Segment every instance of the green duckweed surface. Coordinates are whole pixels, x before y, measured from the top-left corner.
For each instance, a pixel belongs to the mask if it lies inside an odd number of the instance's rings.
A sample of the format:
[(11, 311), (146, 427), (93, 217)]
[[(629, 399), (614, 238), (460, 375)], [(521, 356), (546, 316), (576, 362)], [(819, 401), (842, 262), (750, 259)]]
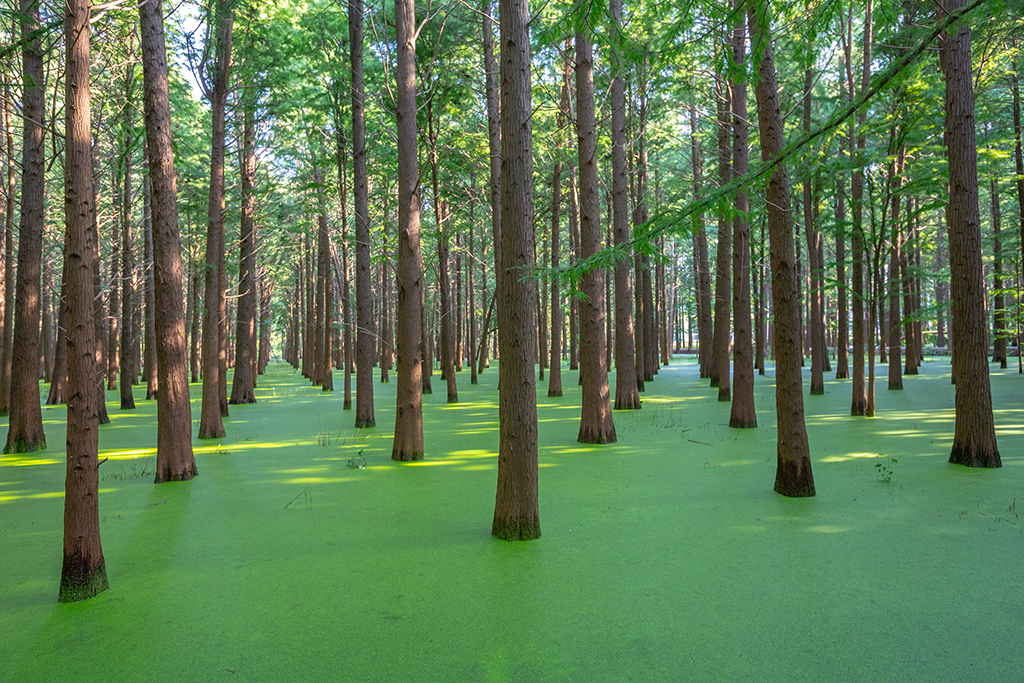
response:
[[(992, 370), (1002, 470), (979, 471), (946, 464), (953, 432), (953, 397), (948, 363), (932, 359), (897, 393), (878, 380), (878, 418), (849, 418), (849, 381), (828, 381), (824, 397), (805, 397), (818, 497), (793, 501), (774, 494), (775, 416), (772, 376), (756, 379), (757, 430), (730, 430), (728, 404), (717, 402), (693, 362), (677, 359), (648, 384), (641, 411), (614, 413), (619, 443), (593, 447), (577, 444), (580, 393), (575, 372), (563, 371), (565, 397), (551, 400), (539, 381), (541, 540), (516, 544), (490, 537), (498, 446), (495, 366), (470, 387), (468, 370), (458, 376), (461, 404), (446, 406), (443, 383), (434, 375), (435, 394), (424, 398), (426, 461), (412, 465), (390, 461), (395, 384), (375, 384), (377, 429), (355, 431), (353, 412), (342, 411), (341, 374), (331, 395), (312, 387), (286, 365), (272, 365), (260, 381), (257, 404), (231, 407), (225, 440), (194, 442), (200, 477), (185, 483), (154, 485), (155, 404), (137, 395), (138, 410), (121, 413), (115, 392), (107, 392), (112, 424), (101, 427), (101, 526), (110, 590), (82, 604), (56, 603), (61, 564), (64, 407), (45, 407), (48, 451), (0, 458), (0, 680), (7, 681), (981, 681), (1019, 681), (1024, 668), (1024, 499), (1024, 379), (1012, 371)], [(198, 417), (200, 386), (193, 385), (193, 415)], [(365, 469), (348, 466), (363, 451)]]

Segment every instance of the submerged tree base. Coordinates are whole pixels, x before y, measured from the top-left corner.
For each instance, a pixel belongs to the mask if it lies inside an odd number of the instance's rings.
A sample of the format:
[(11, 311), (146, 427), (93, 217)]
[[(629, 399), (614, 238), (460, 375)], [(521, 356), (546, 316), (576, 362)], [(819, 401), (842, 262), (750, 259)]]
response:
[(614, 405), (614, 410), (638, 410), (642, 408), (641, 402), (638, 396), (631, 396), (627, 398), (617, 398)]
[(730, 418), (729, 428), (733, 428), (744, 429), (755, 428), (758, 426), (756, 418), (749, 419), (741, 418)]
[(197, 467), (193, 464), (191, 467), (181, 472), (175, 473), (169, 468), (164, 468), (158, 471), (154, 483), (158, 484), (162, 483), (182, 481), (189, 481), (198, 475)]
[(425, 455), (421, 452), (406, 452), (398, 450), (400, 451), (393, 451), (391, 459), (400, 462), (409, 462), (422, 461)]
[(776, 479), (774, 486), (775, 492), (788, 497), (815, 497), (815, 490), (811, 465), (809, 457), (805, 456), (796, 460), (785, 459), (780, 455), (778, 459)]
[(25, 453), (34, 452), (40, 450), (44, 450), (47, 448), (45, 436), (40, 436), (36, 438), (23, 438), (19, 437), (14, 440), (13, 444), (9, 441), (3, 450), (3, 454)]
[(58, 601), (62, 603), (78, 602), (91, 598), (108, 589), (109, 585), (105, 567), (105, 559), (101, 556), (98, 563), (94, 567), (91, 557), (76, 554), (64, 557)]
[(577, 441), (586, 444), (599, 444), (615, 443), (617, 438), (614, 427), (609, 430), (589, 429), (581, 426)]
[(541, 537), (540, 518), (533, 516), (502, 518), (495, 516), (492, 526), (492, 535), (501, 540), (512, 541), (523, 541), (534, 540)]
[(367, 428), (371, 428), (375, 427), (375, 418), (369, 418), (357, 419), (354, 425), (356, 429)]
[(974, 468), (999, 468), (1002, 466), (1000, 454), (996, 448), (982, 450), (978, 448), (966, 447), (954, 444), (948, 463), (961, 465)]

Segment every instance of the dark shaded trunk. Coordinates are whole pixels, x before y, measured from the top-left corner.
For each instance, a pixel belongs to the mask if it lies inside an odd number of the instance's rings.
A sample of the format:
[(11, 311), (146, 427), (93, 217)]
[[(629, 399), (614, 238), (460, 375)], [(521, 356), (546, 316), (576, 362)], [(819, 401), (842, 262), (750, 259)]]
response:
[(1000, 233), (1001, 227), (1001, 218), (998, 183), (994, 176), (990, 181), (991, 203), (991, 220), (994, 240), (993, 275), (993, 291), (994, 307), (992, 343), (993, 349), (992, 363), (999, 363), (1001, 369), (1007, 368), (1007, 347), (1006, 338), (1008, 334), (1002, 276), (1003, 272), (1002, 263), (1002, 245)]
[(422, 363), (424, 359), (422, 318), (424, 289), (420, 248), (420, 207), (417, 186), (419, 176), (416, 152), (417, 133), (415, 75), (415, 19), (414, 0), (399, 0), (395, 4), (397, 44), (396, 95), (398, 168), (398, 256), (396, 274), (397, 301), (396, 330), (397, 378), (395, 426), (392, 459), (399, 461), (423, 460), (424, 455), (422, 408)]
[(890, 241), (890, 261), (888, 286), (887, 290), (889, 303), (888, 336), (888, 390), (902, 390), (901, 334), (900, 297), (902, 286), (900, 276), (900, 264), (902, 260), (903, 234), (901, 223), (901, 210), (903, 171), (905, 156), (905, 145), (901, 145), (893, 163), (890, 181), (892, 188), (892, 199)]
[[(774, 298), (776, 371), (776, 401), (778, 425), (777, 468), (774, 490), (783, 495), (793, 497), (813, 496), (815, 492), (804, 416), (801, 369), (801, 331), (799, 317), (799, 283), (795, 268), (794, 241), (790, 203), (789, 179), (784, 165), (779, 165), (772, 171), (766, 194), (771, 251), (772, 289)], [(763, 161), (772, 161), (783, 148), (783, 127), (767, 10), (770, 3), (748, 0), (747, 7), (753, 52), (758, 55), (756, 94)]]
[(63, 560), (59, 596), (59, 602), (74, 602), (90, 598), (109, 588), (100, 536), (98, 497), (99, 487), (97, 384), (102, 378), (102, 367), (97, 364), (93, 297), (98, 248), (94, 208), (89, 81), (89, 32), (90, 6), (88, 0), (68, 0), (65, 6), (66, 67), (65, 74), (65, 146), (64, 201), (66, 230), (65, 249), (67, 289), (69, 403), (67, 412)]
[[(718, 401), (729, 401), (731, 397), (730, 370), (729, 366), (731, 283), (731, 226), (724, 212), (720, 210), (718, 220), (718, 239), (717, 248), (712, 362), (710, 380), (711, 388), (718, 387)], [(732, 105), (731, 88), (723, 84), (720, 77), (716, 76), (716, 85), (718, 105), (718, 123), (719, 183), (726, 186), (731, 179), (731, 149), (729, 143)]]
[[(811, 339), (811, 376), (809, 394), (820, 395), (824, 394), (824, 365), (825, 361), (824, 316), (821, 305), (821, 273), (822, 265), (817, 258), (821, 245), (822, 237), (816, 226), (816, 203), (815, 190), (810, 177), (806, 177), (802, 184), (804, 204), (804, 226), (808, 252), (808, 266), (810, 287), (809, 294), (810, 313), (808, 323)], [(804, 71), (803, 129), (805, 135), (811, 131), (811, 95), (814, 83), (813, 70), (809, 68)]]
[[(956, 423), (949, 462), (974, 467), (1001, 467), (1001, 461), (995, 434), (987, 355), (986, 333), (987, 327), (981, 249), (981, 234), (977, 171), (977, 151), (975, 131), (975, 113), (971, 58), (971, 31), (967, 19), (954, 23), (955, 33), (944, 32), (940, 37), (940, 62), (946, 85), (945, 110), (945, 136), (949, 173), (949, 202), (947, 206), (947, 221), (949, 225), (953, 348), (956, 366), (955, 412)], [(944, 5), (936, 4), (936, 12), (939, 20), (967, 5), (965, 0), (950, 0)]]
[(437, 145), (439, 121), (435, 123), (435, 115), (432, 96), (427, 105), (428, 141), (430, 145), (429, 158), (431, 169), (431, 184), (435, 223), (438, 237), (437, 250), (437, 279), (439, 297), (440, 359), (442, 378), (446, 380), (447, 403), (458, 403), (458, 393), (455, 372), (455, 358), (457, 354), (455, 328), (456, 316), (453, 310), (450, 270), (450, 246), (447, 231), (447, 203), (441, 200), (438, 173), (439, 163)]
[[(733, 219), (732, 262), (732, 304), (734, 339), (733, 355), (734, 375), (729, 426), (733, 428), (755, 428), (757, 424), (754, 396), (754, 364), (751, 326), (750, 283), (750, 265), (749, 202), (745, 187), (736, 190), (735, 203), (736, 214)], [(733, 144), (733, 173), (737, 176), (746, 175), (749, 165), (747, 86), (746, 81), (739, 69), (745, 60), (745, 35), (742, 12), (744, 0), (734, 0), (734, 9), (737, 13), (737, 22), (733, 34), (732, 48), (734, 75), (731, 85), (732, 95), (731, 101)]]
[(245, 89), (243, 93), (242, 112), (243, 120), (240, 158), (241, 210), (239, 236), (239, 261), (234, 370), (230, 404), (256, 403), (255, 391), (254, 360), (251, 351), (256, 332), (256, 308), (255, 245), (254, 224), (256, 201), (254, 189), (255, 167), (255, 98), (253, 89)]
[[(711, 283), (708, 256), (708, 246), (703, 213), (699, 211), (694, 218), (694, 256), (697, 309), (699, 373), (700, 378), (709, 378), (712, 364), (713, 313)], [(693, 170), (694, 200), (699, 201), (702, 192), (703, 161), (698, 133), (698, 115), (697, 108), (693, 107), (690, 112), (691, 132), (691, 157)]]
[(19, 453), (45, 449), (46, 443), (42, 422), (39, 389), (42, 242), (45, 219), (44, 209), (45, 161), (43, 117), (45, 113), (43, 64), (39, 33), (39, 0), (21, 0), (21, 29), (24, 85), (22, 114), (23, 126), (21, 204), (11, 377), (9, 400), (9, 428), (4, 453)]
[(0, 348), (0, 416), (8, 416), (10, 411), (10, 401), (14, 331), (13, 327), (15, 303), (14, 234), (14, 225), (13, 221), (16, 185), (16, 166), (14, 144), (14, 125), (10, 87), (6, 77), (4, 77), (3, 95), (4, 130), (6, 155), (5, 162), (6, 176), (5, 181), (3, 242), (4, 256), (3, 280), (4, 284), (4, 296), (2, 344)]
[(53, 369), (50, 379), (50, 384), (46, 405), (55, 405), (67, 403), (68, 375), (67, 333), (67, 259), (65, 259), (58, 302), (58, 315), (57, 336), (55, 345)]
[[(133, 372), (137, 350), (137, 331), (134, 326), (134, 313), (136, 304), (133, 293), (133, 277), (135, 266), (132, 241), (131, 200), (132, 149), (134, 130), (131, 118), (132, 107), (125, 106), (122, 119), (123, 141), (121, 164), (121, 208), (119, 215), (121, 222), (121, 271), (120, 275), (121, 295), (120, 390), (120, 406), (122, 410), (135, 410), (135, 405), (132, 387), (137, 379)], [(126, 103), (131, 101), (134, 69), (129, 65), (125, 80)]]
[[(851, 298), (852, 320), (852, 345), (853, 361), (851, 415), (862, 416), (868, 413), (864, 358), (866, 342), (864, 304), (864, 260), (863, 202), (865, 181), (864, 168), (856, 167), (853, 173), (851, 184), (852, 228), (852, 287)], [(862, 92), (869, 87), (871, 76), (871, 57), (873, 0), (866, 0), (863, 43)], [(864, 163), (864, 154), (866, 143), (864, 127), (867, 117), (867, 107), (862, 107), (858, 115), (857, 142), (857, 164)], [(853, 74), (851, 69), (848, 73), (851, 99), (853, 97)]]
[[(152, 209), (151, 178), (147, 175), (143, 181), (144, 202), (143, 235), (144, 262), (142, 284), (145, 303), (143, 326), (143, 337), (144, 369), (146, 384), (146, 400), (154, 400), (157, 394), (158, 384), (156, 361), (156, 340), (154, 323), (155, 311), (155, 286), (153, 274), (153, 260)], [(147, 150), (145, 165), (149, 165)]]
[[(580, 288), (583, 297), (579, 302), (581, 355), (582, 409), (578, 441), (582, 443), (611, 443), (616, 441), (605, 361), (604, 296), (603, 271), (599, 268), (593, 268), (581, 277)], [(588, 37), (578, 31), (575, 37), (579, 183), (580, 258), (584, 260), (601, 250), (601, 237), (596, 148), (596, 132), (593, 71), (593, 51)]]
[[(561, 397), (563, 393), (561, 375), (561, 340), (563, 324), (562, 307), (559, 290), (559, 280), (557, 275), (551, 278), (551, 320), (550, 365), (547, 396), (552, 397)], [(556, 273), (560, 263), (560, 209), (562, 161), (557, 160), (552, 175), (551, 232), (551, 269)], [(567, 90), (563, 88), (564, 100), (568, 97)], [(471, 230), (469, 239), (473, 239)]]
[(190, 404), (187, 371), (187, 353), (182, 304), (182, 268), (170, 119), (168, 74), (161, 2), (155, 1), (140, 5), (146, 134), (150, 150), (149, 175), (151, 179), (156, 296), (157, 360), (160, 390), (157, 400), (157, 444), (156, 483), (190, 479), (198, 474), (192, 449)]

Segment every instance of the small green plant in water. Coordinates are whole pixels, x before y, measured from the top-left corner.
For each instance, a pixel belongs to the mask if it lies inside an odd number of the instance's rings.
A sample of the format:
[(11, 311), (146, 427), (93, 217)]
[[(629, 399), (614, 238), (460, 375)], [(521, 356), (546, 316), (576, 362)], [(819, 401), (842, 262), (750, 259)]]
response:
[(898, 459), (891, 458), (885, 459), (883, 458), (880, 462), (876, 462), (874, 466), (878, 475), (879, 480), (887, 484), (891, 482), (893, 471), (892, 465), (898, 463)]
[(363, 450), (359, 450), (358, 454), (354, 457), (349, 459), (347, 466), (353, 468), (364, 469), (366, 465), (366, 460), (363, 454)]

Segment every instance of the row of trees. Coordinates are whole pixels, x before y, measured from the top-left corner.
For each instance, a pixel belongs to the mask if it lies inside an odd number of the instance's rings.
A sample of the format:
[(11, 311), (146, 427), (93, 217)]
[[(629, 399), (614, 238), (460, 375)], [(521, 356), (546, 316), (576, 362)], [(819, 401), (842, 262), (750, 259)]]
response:
[[(548, 394), (562, 395), (560, 366), (567, 351), (582, 383), (581, 443), (615, 442), (613, 409), (640, 409), (640, 395), (685, 329), (699, 345), (701, 373), (731, 406), (731, 427), (757, 427), (752, 388), (769, 352), (776, 360), (778, 439), (776, 491), (789, 496), (815, 495), (803, 413), (802, 364), (811, 356), (811, 395), (823, 392), (829, 345), (837, 349), (837, 377), (851, 376), (853, 415), (873, 414), (875, 339), (888, 343), (890, 389), (901, 388), (901, 351), (913, 373), (933, 319), (944, 336), (945, 290), (925, 285), (943, 280), (948, 255), (958, 419), (951, 461), (974, 466), (999, 466), (988, 383), (988, 329), (974, 130), (978, 110), (995, 126), (1007, 118), (994, 105), (1012, 92), (1015, 138), (989, 134), (988, 170), (999, 169), (1013, 147), (1020, 202), (1024, 202), (1017, 86), (1015, 24), (1004, 14), (983, 15), (982, 2), (948, 4), (931, 14), (915, 3), (828, 3), (782, 8), (757, 0), (686, 8), (604, 5), (545, 6), (533, 22), (525, 1), (502, 0), (497, 56), (490, 5), (425, 8), (396, 0), (393, 13), (357, 2), (250, 6), (235, 0), (213, 0), (177, 22), (172, 45), (194, 79), (194, 89), (167, 62), (160, 2), (149, 0), (136, 13), (107, 6), (94, 15), (79, 1), (56, 8), (25, 0), (14, 14), (23, 65), (4, 65), (6, 184), (5, 297), (0, 406), (11, 413), (6, 453), (46, 448), (37, 393), (42, 355), (53, 402), (68, 402), (68, 518), (63, 599), (86, 597), (105, 587), (95, 511), (98, 425), (106, 415), (104, 387), (121, 389), (121, 410), (135, 408), (131, 388), (143, 374), (159, 408), (157, 482), (189, 479), (197, 473), (191, 446), (188, 371), (203, 383), (198, 438), (223, 438), (228, 405), (250, 403), (275, 334), (285, 357), (326, 392), (334, 389), (333, 368), (343, 368), (346, 409), (356, 374), (355, 425), (374, 427), (373, 366), (385, 381), (396, 362), (397, 405), (392, 457), (401, 461), (424, 458), (422, 401), (437, 359), (450, 403), (458, 401), (457, 373), (468, 360), (472, 379), (498, 354), (501, 438), (493, 534), (510, 540), (540, 536), (537, 490), (536, 370), (550, 369)], [(66, 194), (61, 278), (43, 275), (45, 233), (59, 215), (44, 200), (61, 170)], [(1011, 260), (999, 236), (998, 178), (991, 182), (997, 356), (1008, 327), (1002, 264)], [(57, 321), (44, 311), (42, 281), (60, 290)], [(982, 25), (987, 39), (973, 69), (969, 22)], [(925, 55), (938, 37), (943, 93), (928, 80), (937, 65)], [(238, 223), (237, 256), (228, 257), (227, 223)], [(945, 133), (934, 130), (936, 102), (945, 101)], [(20, 151), (14, 143), (15, 102), (25, 131)], [(61, 139), (51, 125), (62, 108), (68, 128)], [(802, 207), (804, 237), (797, 240), (793, 224)], [(210, 103), (208, 127), (194, 90)], [(489, 208), (491, 229), (473, 232)], [(975, 107), (976, 84), (988, 104)], [(615, 400), (607, 375), (615, 363)]]

